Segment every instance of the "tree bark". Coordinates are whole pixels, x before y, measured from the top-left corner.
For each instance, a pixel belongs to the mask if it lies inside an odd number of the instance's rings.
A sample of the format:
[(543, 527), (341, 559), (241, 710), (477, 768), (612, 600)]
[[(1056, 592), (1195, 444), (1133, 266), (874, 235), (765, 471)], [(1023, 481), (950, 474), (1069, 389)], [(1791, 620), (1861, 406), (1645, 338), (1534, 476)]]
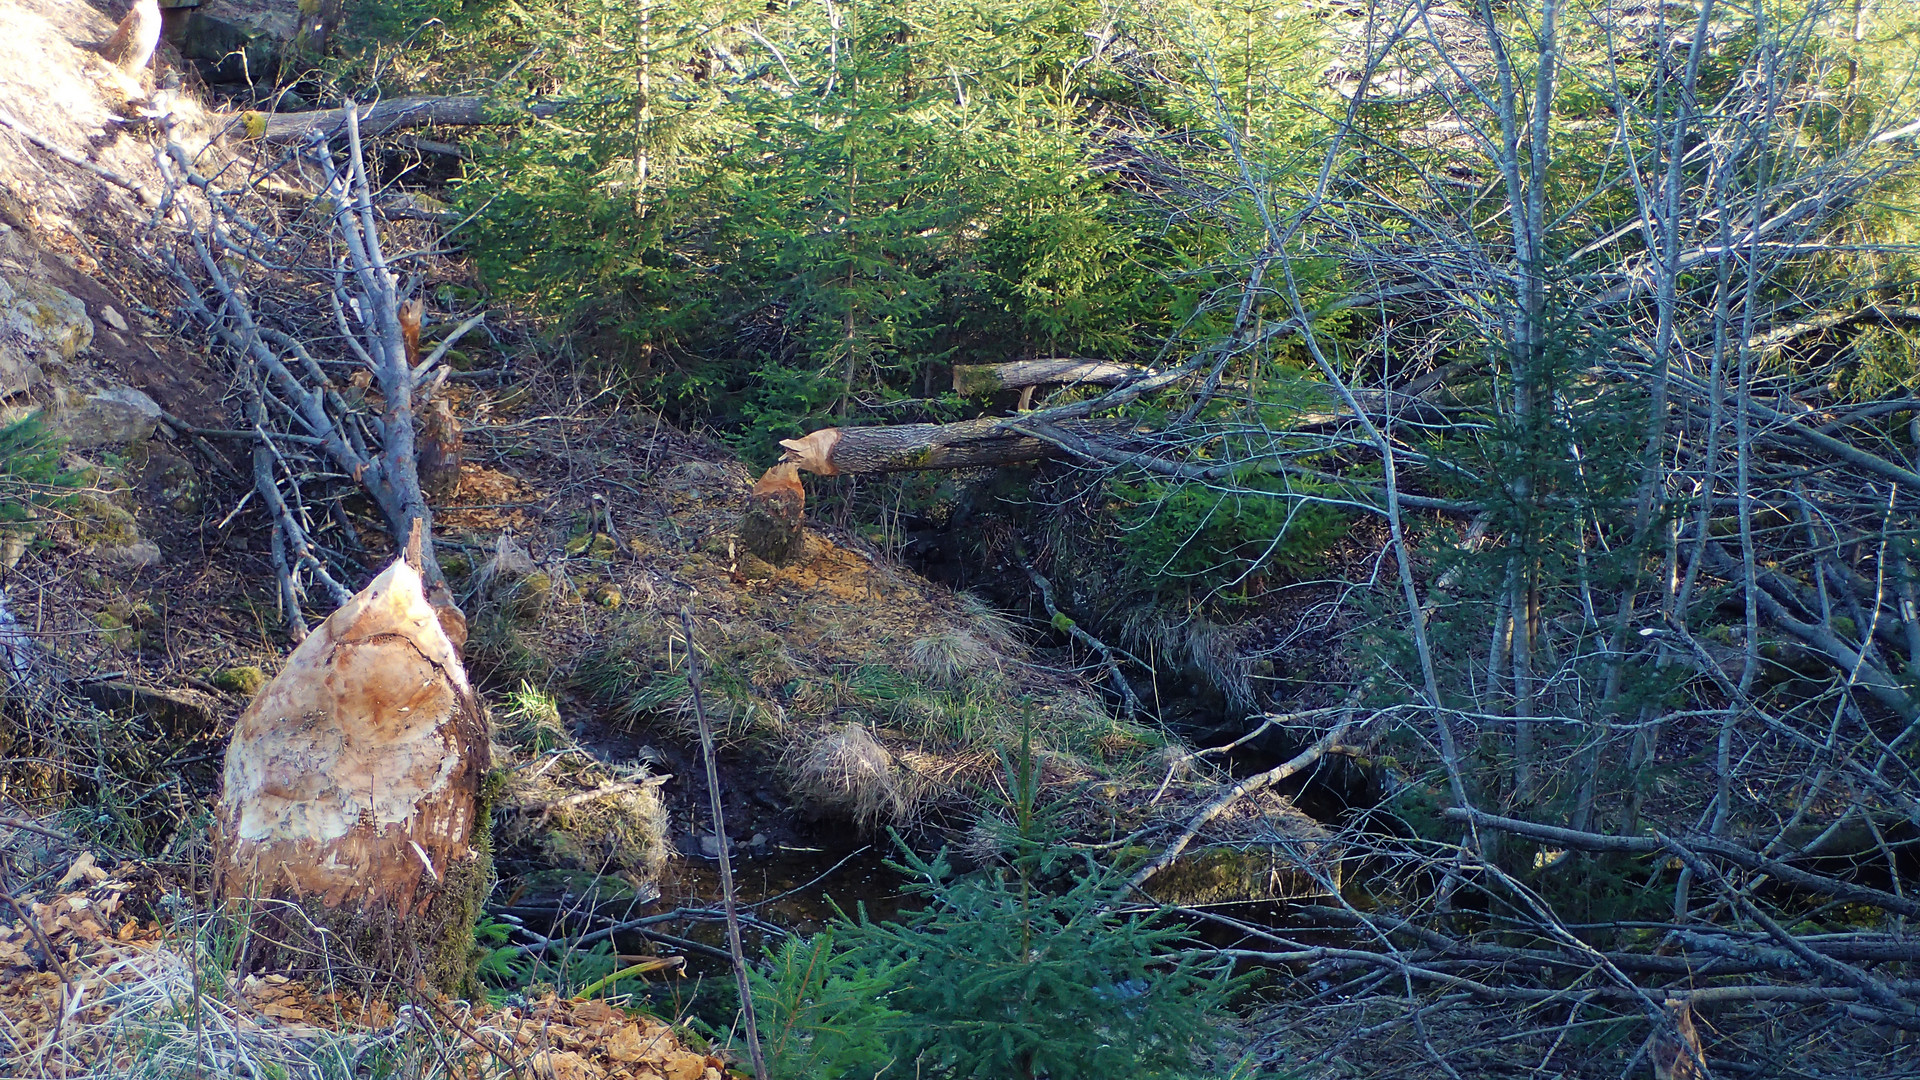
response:
[(481, 784), (489, 766), (488, 726), (462, 666), (458, 642), (426, 595), (419, 572), (402, 557), (319, 625), (290, 655), (283, 669), (242, 714), (228, 750), (215, 831), (217, 885), (232, 914), (252, 917), (246, 968), (317, 969), (329, 961), (369, 980), (401, 970), (417, 971), (430, 985), (452, 994), (469, 990), (473, 919), (491, 884), (491, 857), (473, 842), (482, 825)]
[(1002, 390), (1023, 388), (1047, 384), (1079, 384), (1113, 386), (1155, 374), (1152, 369), (1100, 361), (1055, 358), (984, 365), (955, 365), (953, 383), (954, 391), (963, 396), (988, 395)]
[[(1008, 419), (990, 417), (948, 424), (913, 424), (859, 428), (830, 428), (818, 430), (801, 439), (781, 441), (786, 450), (782, 460), (819, 475), (831, 475), (1000, 466), (1061, 456), (1063, 452), (1052, 443), (1007, 430)], [(1128, 421), (1067, 421), (1058, 426), (1092, 440), (1122, 436), (1135, 430)]]
[(739, 540), (747, 552), (774, 566), (785, 565), (804, 550), (803, 516), (804, 512), (804, 489), (799, 481), (797, 464), (784, 462), (769, 469), (750, 492), (745, 510), (736, 531)]
[[(512, 123), (523, 113), (539, 118), (551, 117), (564, 109), (561, 103), (543, 102), (524, 107), (516, 103), (472, 96), (394, 98), (362, 109), (358, 122), (361, 136), (375, 136), (402, 129), (431, 125), (452, 126), (481, 126)], [(262, 118), (261, 128), (248, 127), (268, 142), (298, 142), (315, 133), (330, 137), (346, 130), (346, 109), (335, 109), (293, 113), (268, 113), (248, 114)]]

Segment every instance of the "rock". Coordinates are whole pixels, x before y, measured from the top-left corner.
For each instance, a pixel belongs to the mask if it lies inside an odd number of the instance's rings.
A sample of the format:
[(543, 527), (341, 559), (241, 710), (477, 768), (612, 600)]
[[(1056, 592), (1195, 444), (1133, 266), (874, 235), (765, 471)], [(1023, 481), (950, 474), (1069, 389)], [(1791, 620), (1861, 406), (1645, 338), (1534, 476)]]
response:
[(48, 360), (69, 361), (92, 345), (94, 328), (82, 301), (55, 286), (28, 278), (0, 276), (0, 398), (22, 393), (44, 381), (44, 366)]
[(74, 447), (106, 446), (124, 448), (148, 439), (157, 428), (163, 410), (142, 391), (126, 386), (118, 386), (92, 394), (79, 405), (52, 411), (50, 426)]
[(26, 352), (11, 341), (0, 339), (0, 398), (5, 398), (28, 391), (44, 379), (40, 365), (27, 356)]
[(91, 345), (95, 329), (82, 301), (56, 286), (32, 279), (0, 277), (0, 329), (22, 341), (29, 350), (41, 350), (67, 360), (73, 359)]
[(104, 560), (115, 565), (134, 568), (146, 568), (159, 565), (164, 562), (164, 556), (157, 543), (151, 540), (140, 540), (130, 544), (104, 547), (97, 550), (97, 554)]
[(291, 37), (297, 27), (291, 4), (286, 11), (277, 11), (266, 5), (258, 15), (238, 10), (225, 12), (231, 18), (219, 18), (198, 10), (192, 11), (169, 37), (184, 59), (195, 65), (207, 82), (224, 83), (271, 81), (279, 63), (283, 42)]
[(111, 305), (101, 305), (99, 312), (102, 321), (116, 331), (122, 333), (128, 332), (129, 326), (125, 319)]
[(258, 666), (244, 665), (221, 670), (214, 674), (210, 680), (219, 689), (232, 693), (250, 697), (257, 693), (267, 682), (267, 678), (263, 670)]

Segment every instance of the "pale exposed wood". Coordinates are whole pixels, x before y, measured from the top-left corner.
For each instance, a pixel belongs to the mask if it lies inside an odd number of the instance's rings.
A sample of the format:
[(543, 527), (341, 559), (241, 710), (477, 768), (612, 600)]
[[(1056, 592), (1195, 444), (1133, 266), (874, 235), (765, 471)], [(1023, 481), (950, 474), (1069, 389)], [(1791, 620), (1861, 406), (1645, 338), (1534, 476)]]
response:
[[(232, 905), (258, 911), (265, 901), (282, 900), (314, 910), (337, 910), (354, 925), (399, 929), (430, 910), (448, 889), (470, 889), (486, 874), (474, 846), (481, 782), (490, 764), (487, 725), (458, 653), (415, 568), (402, 557), (319, 625), (289, 656), (283, 669), (241, 715), (229, 746), (215, 828), (216, 878), (221, 896)], [(272, 920), (264, 940), (306, 948), (301, 919)], [(450, 957), (446, 966), (463, 969), (465, 957)], [(468, 898), (451, 896), (457, 908)]]
[[(431, 125), (450, 126), (480, 126), (511, 123), (524, 114), (540, 118), (555, 116), (564, 106), (557, 103), (538, 103), (524, 107), (515, 103), (471, 96), (396, 98), (363, 108), (358, 122), (361, 136), (375, 136), (402, 129)], [(256, 114), (265, 117), (261, 137), (270, 142), (296, 142), (311, 134), (334, 135), (346, 130), (346, 109), (337, 109), (295, 113)]]
[(1080, 384), (1112, 386), (1156, 374), (1153, 369), (1101, 361), (1092, 361), (1069, 358), (1053, 358), (985, 365), (955, 365), (953, 382), (954, 391), (964, 396), (985, 395), (1004, 390), (1051, 384)]
[[(782, 441), (784, 460), (817, 475), (853, 474), (1000, 466), (1061, 456), (1063, 452), (1054, 444), (1008, 429), (1009, 420), (991, 417), (948, 424), (914, 424), (859, 428), (833, 428), (818, 430), (802, 439)], [(1060, 425), (1088, 437), (1119, 437), (1133, 430), (1133, 424), (1124, 421), (1070, 421)]]
[(102, 55), (110, 62), (131, 73), (145, 69), (151, 61), (161, 33), (161, 16), (157, 0), (135, 0), (132, 7), (119, 22), (113, 34), (102, 47)]

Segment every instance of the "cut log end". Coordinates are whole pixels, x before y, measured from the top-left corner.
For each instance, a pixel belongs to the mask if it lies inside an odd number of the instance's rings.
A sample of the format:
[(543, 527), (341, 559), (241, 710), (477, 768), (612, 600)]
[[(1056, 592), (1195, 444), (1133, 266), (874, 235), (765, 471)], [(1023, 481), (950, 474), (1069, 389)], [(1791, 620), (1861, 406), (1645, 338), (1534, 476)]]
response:
[(774, 566), (786, 565), (804, 552), (804, 489), (798, 476), (799, 464), (784, 461), (767, 470), (751, 491), (736, 531), (740, 543), (747, 552)]
[(782, 465), (790, 463), (803, 470), (825, 476), (837, 475), (839, 470), (834, 460), (834, 452), (842, 437), (841, 428), (827, 428), (815, 431), (800, 439), (780, 441), (784, 451), (781, 461)]

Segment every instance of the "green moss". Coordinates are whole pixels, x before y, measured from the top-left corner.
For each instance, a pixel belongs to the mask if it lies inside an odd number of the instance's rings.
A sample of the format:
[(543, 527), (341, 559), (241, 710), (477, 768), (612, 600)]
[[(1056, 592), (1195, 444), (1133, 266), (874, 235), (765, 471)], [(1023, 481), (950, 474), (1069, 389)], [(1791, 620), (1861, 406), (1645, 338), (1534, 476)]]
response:
[(210, 680), (216, 686), (225, 691), (239, 695), (250, 697), (258, 692), (267, 682), (267, 676), (259, 666), (243, 665), (224, 669), (215, 673)]

